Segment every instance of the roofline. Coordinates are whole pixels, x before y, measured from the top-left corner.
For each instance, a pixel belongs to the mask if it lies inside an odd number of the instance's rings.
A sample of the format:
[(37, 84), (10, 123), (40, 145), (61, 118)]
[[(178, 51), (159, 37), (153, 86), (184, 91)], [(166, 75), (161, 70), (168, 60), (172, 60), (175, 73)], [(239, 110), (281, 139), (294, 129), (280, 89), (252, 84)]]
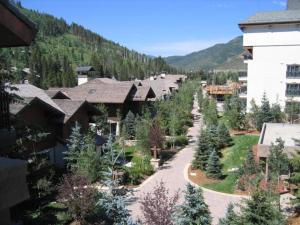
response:
[[(56, 113), (61, 115), (61, 116), (65, 115), (65, 113), (52, 106), (38, 97), (34, 97), (27, 103), (26, 104), (16, 115), (17, 115), (25, 110), (25, 108), (26, 108), (36, 101), (39, 103), (41, 103), (41, 105), (43, 105), (52, 110), (58, 112)], [(23, 97), (22, 99), (24, 99)]]
[[(84, 101), (80, 101), (81, 103), (80, 105), (72, 115), (68, 117), (66, 121), (64, 119), (63, 124), (65, 124), (79, 111), (82, 107), (86, 105), (96, 111), (100, 113), (98, 109), (90, 103), (85, 100)], [(65, 118), (67, 115), (68, 114), (65, 114)], [(72, 101), (74, 100), (69, 100), (71, 101)], [(70, 99), (66, 99), (68, 100)]]
[(240, 23), (238, 24), (240, 29), (242, 30), (247, 27), (250, 26), (268, 25), (272, 25), (279, 24), (277, 25), (293, 24), (300, 24), (300, 20), (296, 20), (298, 21), (290, 21), (274, 22), (260, 22), (244, 23)]
[(18, 9), (10, 3), (9, 2), (8, 0), (0, 0), (0, 3), (4, 5), (8, 9), (17, 17), (22, 20), (25, 24), (37, 32), (38, 30), (38, 29), (35, 23), (33, 22), (29, 19), (22, 13), (21, 13), (19, 9)]

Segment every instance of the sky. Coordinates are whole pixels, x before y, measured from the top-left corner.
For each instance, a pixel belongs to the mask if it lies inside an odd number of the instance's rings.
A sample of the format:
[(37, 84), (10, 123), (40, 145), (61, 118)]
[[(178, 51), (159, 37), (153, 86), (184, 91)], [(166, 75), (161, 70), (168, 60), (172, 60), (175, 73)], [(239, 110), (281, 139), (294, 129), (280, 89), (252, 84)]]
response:
[(50, 14), (55, 16), (64, 18), (68, 23), (75, 22), (95, 32), (108, 39), (118, 43), (130, 49), (153, 56), (164, 56), (183, 55), (204, 49), (218, 43), (224, 43), (242, 34), (237, 24), (258, 11), (264, 11), (281, 10), (286, 8), (286, 0), (22, 0), (23, 7), (33, 9)]

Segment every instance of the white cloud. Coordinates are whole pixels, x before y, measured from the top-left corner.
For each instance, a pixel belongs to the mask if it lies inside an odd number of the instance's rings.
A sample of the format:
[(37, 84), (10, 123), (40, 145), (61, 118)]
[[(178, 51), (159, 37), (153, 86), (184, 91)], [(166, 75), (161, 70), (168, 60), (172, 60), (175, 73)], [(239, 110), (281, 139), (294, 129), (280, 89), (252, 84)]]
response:
[(281, 6), (286, 7), (287, 3), (287, 0), (283, 1), (285, 0), (274, 0), (272, 3), (276, 5), (280, 5)]
[(202, 40), (190, 40), (186, 41), (172, 42), (158, 43), (147, 45), (145, 45), (141, 48), (139, 50), (147, 54), (155, 56), (162, 56), (166, 57), (167, 56), (180, 55), (184, 55), (210, 47), (214, 45), (214, 44), (226, 42), (228, 40), (212, 40), (208, 41)]

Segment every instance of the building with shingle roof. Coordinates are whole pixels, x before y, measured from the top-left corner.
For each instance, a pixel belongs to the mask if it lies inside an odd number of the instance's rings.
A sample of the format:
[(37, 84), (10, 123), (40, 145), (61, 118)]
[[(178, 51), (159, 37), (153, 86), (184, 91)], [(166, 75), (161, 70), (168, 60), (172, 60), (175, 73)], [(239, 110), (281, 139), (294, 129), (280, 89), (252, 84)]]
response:
[(16, 95), (21, 97), (22, 98), (33, 98), (37, 97), (49, 105), (56, 109), (62, 113), (64, 113), (62, 109), (53, 101), (45, 91), (45, 90), (39, 88), (33, 85), (29, 84), (17, 84), (13, 85), (14, 89), (10, 90), (9, 88), (7, 91), (12, 94), (16, 94)]
[(134, 85), (129, 83), (104, 83), (99, 77), (95, 79), (81, 85), (66, 90), (67, 95), (73, 100), (79, 100), (83, 101), (85, 100), (91, 103), (101, 103), (122, 104), (130, 97), (130, 93), (135, 89)]
[[(259, 106), (264, 92), (271, 104), (278, 103), (283, 110), (293, 102), (296, 108), (300, 108), (300, 18), (300, 0), (288, 0), (287, 9), (281, 11), (259, 12), (238, 24), (243, 32), (243, 45), (249, 56), (244, 61), (247, 65), (248, 69), (247, 86), (247, 111), (251, 110), (251, 101), (254, 100)], [(292, 117), (299, 117), (299, 115), (292, 115)]]
[(155, 94), (157, 99), (161, 99), (170, 94), (174, 91), (178, 90), (179, 87), (181, 83), (185, 81), (187, 77), (184, 75), (170, 75), (160, 74), (162, 75), (153, 76), (141, 81), (142, 85), (145, 86), (150, 86), (153, 90)]

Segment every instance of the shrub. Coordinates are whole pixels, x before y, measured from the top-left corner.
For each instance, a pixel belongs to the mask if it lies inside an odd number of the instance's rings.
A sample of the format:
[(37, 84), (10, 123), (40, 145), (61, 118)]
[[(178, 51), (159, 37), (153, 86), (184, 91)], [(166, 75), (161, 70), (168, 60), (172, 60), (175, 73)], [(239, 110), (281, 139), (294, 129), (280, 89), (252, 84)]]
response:
[(172, 147), (174, 141), (174, 145), (180, 147), (182, 147), (188, 144), (188, 138), (185, 136), (176, 136), (174, 140), (171, 140), (173, 139), (167, 141), (166, 144), (167, 147), (170, 148)]
[(132, 184), (139, 184), (141, 180), (145, 175), (148, 176), (152, 174), (154, 170), (153, 169), (152, 165), (150, 163), (150, 158), (149, 156), (143, 157), (139, 157), (135, 156), (132, 160), (132, 167), (126, 169), (127, 171), (129, 182)]

